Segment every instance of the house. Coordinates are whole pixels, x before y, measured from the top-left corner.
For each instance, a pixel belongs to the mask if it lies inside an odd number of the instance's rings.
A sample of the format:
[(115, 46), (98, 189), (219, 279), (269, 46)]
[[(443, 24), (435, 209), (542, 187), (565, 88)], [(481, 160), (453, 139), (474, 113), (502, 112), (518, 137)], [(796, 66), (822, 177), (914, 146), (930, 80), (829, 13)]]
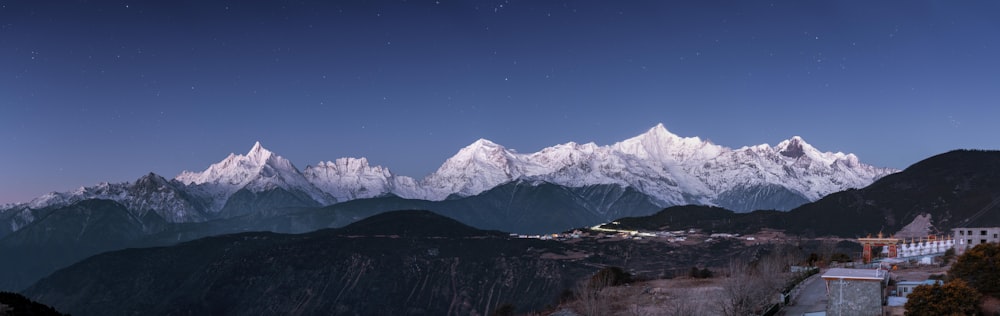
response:
[(888, 272), (880, 269), (860, 269), (834, 268), (827, 271), (822, 277), (826, 283), (827, 295), (827, 304), (826, 315), (882, 315)]
[(896, 284), (896, 295), (902, 297), (906, 297), (912, 292), (914, 288), (920, 285), (926, 285), (943, 284), (943, 280), (926, 280), (922, 281), (901, 281)]
[(959, 255), (979, 244), (990, 242), (995, 243), (1000, 242), (1000, 227), (981, 227), (977, 228), (952, 228), (953, 236), (955, 243), (954, 247), (956, 255)]

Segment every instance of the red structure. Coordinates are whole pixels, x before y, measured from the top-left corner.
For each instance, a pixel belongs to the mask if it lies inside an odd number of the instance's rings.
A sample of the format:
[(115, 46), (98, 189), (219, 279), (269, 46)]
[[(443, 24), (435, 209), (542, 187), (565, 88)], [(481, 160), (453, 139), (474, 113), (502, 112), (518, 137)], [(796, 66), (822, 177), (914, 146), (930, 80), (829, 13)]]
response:
[(897, 249), (902, 240), (895, 238), (887, 238), (883, 237), (882, 233), (879, 233), (878, 237), (874, 238), (870, 236), (866, 238), (858, 238), (858, 242), (863, 245), (863, 263), (870, 263), (872, 259), (871, 246), (888, 246), (888, 257), (893, 258), (897, 257)]

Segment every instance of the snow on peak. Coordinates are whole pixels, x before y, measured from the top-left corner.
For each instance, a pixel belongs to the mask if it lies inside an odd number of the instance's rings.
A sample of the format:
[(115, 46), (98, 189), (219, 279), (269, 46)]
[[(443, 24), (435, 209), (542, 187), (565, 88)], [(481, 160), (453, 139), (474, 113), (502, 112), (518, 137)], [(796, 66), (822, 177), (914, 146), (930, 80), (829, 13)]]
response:
[(348, 200), (374, 197), (397, 191), (409, 192), (415, 181), (407, 177), (399, 177), (392, 174), (389, 169), (381, 166), (370, 166), (367, 158), (339, 158), (334, 161), (321, 162), (314, 166), (307, 166), (303, 173), (307, 180), (323, 191), (333, 196), (338, 200)]
[(465, 147), (460, 151), (493, 151), (491, 152), (507, 150), (504, 146), (503, 146), (486, 139), (480, 138), (474, 142), (469, 145)]
[(642, 134), (612, 145), (615, 150), (635, 156), (640, 159), (656, 161), (662, 163), (676, 163), (693, 159), (700, 160), (713, 158), (722, 152), (723, 147), (702, 140), (698, 137), (680, 137), (670, 132), (660, 123)]
[(862, 187), (895, 170), (861, 164), (854, 155), (821, 152), (797, 135), (772, 147), (766, 144), (733, 149), (717, 145), (696, 137), (680, 137), (670, 132), (660, 123), (643, 133), (609, 146), (598, 146), (592, 143), (581, 145), (574, 142), (552, 146), (530, 154), (521, 154), (484, 139), (478, 140), (447, 160), (438, 170), (420, 182), (426, 193), (425, 199), (443, 199), (452, 194), (465, 196), (477, 194), (503, 183), (516, 180), (543, 181), (574, 187), (598, 184), (615, 184), (632, 187), (653, 197), (666, 205), (686, 203), (710, 203), (724, 193), (759, 186), (778, 185), (812, 200), (839, 190)]
[(799, 136), (793, 136), (792, 138), (781, 142), (776, 146), (777, 151), (784, 156), (792, 158), (798, 158), (806, 155), (806, 151), (812, 152), (817, 150), (807, 143)]
[(503, 169), (509, 164), (511, 159), (515, 154), (511, 151), (507, 150), (505, 147), (485, 139), (480, 139), (463, 148), (454, 156), (448, 159), (443, 167), (447, 166), (458, 165), (465, 166), (473, 164), (496, 167)]
[(439, 169), (420, 182), (427, 191), (428, 198), (438, 200), (443, 199), (452, 194), (473, 195), (492, 188), (520, 177), (524, 173), (521, 169), (524, 164), (516, 153), (486, 139), (480, 139), (462, 149), (443, 163)]
[(259, 164), (262, 164), (268, 160), (273, 154), (272, 152), (264, 148), (258, 140), (247, 154), (246, 157), (255, 162)]
[[(799, 136), (794, 136), (787, 140), (781, 142), (773, 149), (783, 156), (794, 159), (812, 161), (827, 166), (831, 165), (838, 160), (849, 159), (848, 155), (840, 152), (823, 152), (809, 144)], [(803, 164), (808, 162), (799, 162)]]
[[(636, 136), (611, 145), (570, 142), (546, 148), (534, 153), (522, 154), (486, 139), (479, 139), (459, 150), (434, 172), (421, 180), (395, 175), (388, 168), (370, 165), (366, 158), (341, 158), (308, 166), (302, 173), (288, 160), (266, 149), (257, 141), (245, 155), (231, 154), (200, 172), (183, 171), (171, 182), (153, 174), (142, 177), (133, 185), (103, 183), (69, 192), (45, 194), (24, 205), (31, 208), (63, 204), (90, 197), (108, 198), (153, 210), (176, 210), (163, 215), (171, 221), (201, 220), (222, 209), (230, 196), (243, 188), (256, 193), (275, 188), (305, 193), (322, 205), (340, 201), (394, 194), (407, 198), (441, 200), (453, 195), (467, 196), (474, 195), (511, 181), (524, 180), (535, 182), (542, 181), (572, 187), (609, 184), (631, 187), (652, 197), (663, 206), (694, 203), (707, 204), (717, 203), (723, 195), (746, 188), (780, 186), (812, 200), (840, 190), (863, 187), (896, 170), (862, 164), (854, 154), (821, 152), (797, 135), (773, 147), (764, 144), (733, 149), (717, 145), (697, 137), (681, 137), (672, 133), (661, 123)], [(195, 197), (196, 207), (186, 200), (188, 195)], [(158, 201), (139, 205), (140, 200)], [(197, 213), (184, 212), (197, 209)]]
[(260, 142), (256, 142), (247, 155), (237, 155), (232, 153), (221, 162), (213, 164), (203, 172), (196, 172), (184, 171), (174, 179), (189, 186), (199, 186), (199, 195), (206, 196), (213, 201), (212, 211), (220, 210), (232, 194), (241, 189), (248, 189), (255, 192), (260, 192), (278, 188), (290, 191), (300, 191), (306, 193), (320, 204), (325, 205), (333, 203), (335, 200), (308, 181), (290, 161), (262, 147)]

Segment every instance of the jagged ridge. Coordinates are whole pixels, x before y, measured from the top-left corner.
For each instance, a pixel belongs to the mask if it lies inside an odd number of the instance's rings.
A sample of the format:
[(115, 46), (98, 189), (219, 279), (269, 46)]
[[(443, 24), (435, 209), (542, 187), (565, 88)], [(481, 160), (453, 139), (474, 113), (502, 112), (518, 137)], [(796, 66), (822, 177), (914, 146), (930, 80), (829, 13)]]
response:
[(7, 224), (0, 233), (14, 231), (32, 221), (39, 209), (62, 206), (89, 199), (108, 199), (124, 204), (138, 216), (151, 211), (170, 222), (192, 222), (244, 214), (231, 209), (268, 202), (259, 200), (279, 196), (295, 206), (321, 206), (349, 200), (382, 196), (391, 194), (410, 199), (443, 200), (452, 196), (471, 196), (512, 181), (545, 182), (573, 188), (601, 185), (615, 185), (636, 190), (651, 197), (659, 206), (693, 204), (716, 205), (739, 211), (767, 208), (786, 210), (837, 191), (863, 187), (896, 170), (862, 164), (854, 154), (821, 152), (797, 136), (772, 146), (765, 144), (732, 149), (693, 137), (682, 137), (672, 134), (661, 123), (641, 135), (607, 146), (571, 142), (546, 148), (534, 153), (522, 154), (485, 139), (479, 139), (449, 158), (435, 172), (420, 180), (394, 174), (388, 168), (369, 165), (366, 158), (343, 158), (308, 166), (301, 172), (288, 160), (271, 152), (257, 142), (246, 155), (232, 154), (201, 172), (183, 172), (170, 181), (151, 173), (133, 183), (103, 184), (62, 193), (51, 193), (24, 204), (17, 204), (0, 211), (0, 218)]

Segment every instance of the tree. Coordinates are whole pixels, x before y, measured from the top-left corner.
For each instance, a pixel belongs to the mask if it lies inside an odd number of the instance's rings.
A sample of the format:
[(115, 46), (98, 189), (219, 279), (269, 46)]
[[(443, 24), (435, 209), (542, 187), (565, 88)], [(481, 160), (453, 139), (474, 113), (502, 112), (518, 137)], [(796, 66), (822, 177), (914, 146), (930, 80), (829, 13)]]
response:
[(592, 276), (584, 281), (579, 283), (574, 293), (581, 313), (588, 316), (607, 315), (611, 305), (610, 296), (607, 292), (607, 288), (625, 284), (631, 282), (631, 275), (620, 268), (612, 266), (601, 269)]
[(711, 278), (713, 275), (712, 271), (707, 268), (698, 269), (697, 267), (692, 267), (690, 271), (689, 272), (689, 277), (698, 279)]
[(955, 249), (953, 248), (948, 248), (944, 253), (943, 257), (942, 258), (943, 264), (947, 265), (955, 256)]
[(842, 263), (847, 262), (851, 262), (852, 260), (849, 255), (842, 253), (836, 253), (831, 256), (831, 262), (840, 262)]
[(807, 262), (808, 266), (813, 266), (815, 265), (817, 261), (821, 261), (822, 260), (820, 256), (818, 254), (814, 253), (810, 253), (809, 258), (808, 256)]
[(970, 286), (979, 292), (985, 295), (996, 296), (1000, 295), (1000, 278), (1000, 244), (992, 243), (985, 243), (978, 245), (959, 256), (950, 269), (948, 274), (950, 280), (960, 279), (965, 281)]
[(698, 276), (700, 278), (712, 278), (713, 276), (713, 272), (707, 268), (704, 268), (699, 271)]
[(0, 291), (0, 315), (63, 315), (53, 308), (31, 300), (21, 294), (9, 292), (4, 292)]
[(706, 296), (706, 290), (703, 288), (694, 288), (677, 293), (666, 308), (662, 311), (665, 315), (674, 316), (703, 315), (707, 314), (708, 308), (705, 308), (702, 298)]
[(918, 286), (907, 296), (908, 300), (904, 306), (905, 310), (905, 315), (913, 315), (917, 316), (926, 315), (975, 315), (977, 311), (977, 307), (980, 295), (976, 290), (968, 285), (965, 281), (959, 279), (947, 283), (943, 285), (938, 284)]
[(752, 264), (740, 259), (733, 259), (726, 268), (727, 277), (722, 284), (722, 293), (716, 306), (718, 314), (729, 316), (739, 316), (757, 314), (770, 303), (769, 298), (775, 294), (779, 285), (780, 277), (773, 272), (781, 270), (773, 266), (774, 260), (759, 260)]
[(617, 286), (632, 282), (632, 276), (619, 267), (611, 266), (610, 267), (606, 267), (600, 270), (590, 278), (590, 287), (597, 289), (601, 289), (608, 286)]

